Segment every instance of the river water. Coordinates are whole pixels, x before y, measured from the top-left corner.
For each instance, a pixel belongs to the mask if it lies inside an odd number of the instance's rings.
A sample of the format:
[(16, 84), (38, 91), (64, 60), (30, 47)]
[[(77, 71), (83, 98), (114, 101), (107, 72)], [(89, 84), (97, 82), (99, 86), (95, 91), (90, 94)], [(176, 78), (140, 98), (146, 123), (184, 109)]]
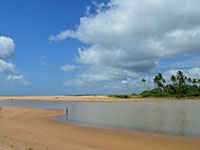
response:
[(200, 137), (200, 100), (178, 100), (176, 101), (168, 101), (146, 102), (49, 102), (27, 101), (0, 101), (0, 106), (30, 107), (34, 108), (49, 109), (55, 109), (66, 110), (68, 107), (68, 115), (54, 118), (55, 119), (61, 121), (91, 126), (107, 128), (127, 130), (135, 131), (152, 132), (168, 134), (186, 136), (191, 136)]

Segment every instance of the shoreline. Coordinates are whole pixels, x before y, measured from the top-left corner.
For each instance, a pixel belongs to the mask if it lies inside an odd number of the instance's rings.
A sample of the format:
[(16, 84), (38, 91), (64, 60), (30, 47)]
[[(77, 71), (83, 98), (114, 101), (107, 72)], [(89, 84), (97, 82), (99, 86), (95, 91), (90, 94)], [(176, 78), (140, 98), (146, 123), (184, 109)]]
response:
[(95, 149), (108, 150), (122, 150), (126, 149), (143, 150), (169, 150), (180, 150), (189, 149), (196, 150), (200, 149), (200, 139), (198, 138), (167, 135), (151, 133), (135, 132), (122, 131), (105, 129), (92, 127), (87, 127), (78, 125), (70, 124), (59, 122), (49, 118), (59, 116), (65, 114), (65, 111), (57, 110), (47, 110), (31, 108), (2, 107), (1, 107), (0, 108), (0, 149), (4, 150), (11, 149), (19, 150), (24, 149), (34, 150), (35, 149), (63, 150), (67, 149), (82, 150)]
[(169, 100), (167, 101), (182, 100), (200, 100), (200, 98), (184, 98), (180, 99), (163, 97), (164, 98), (128, 98), (126, 99), (114, 98), (106, 96), (0, 96), (0, 101), (6, 100), (15, 101), (57, 101), (74, 102), (141, 102), (160, 101), (164, 101)]

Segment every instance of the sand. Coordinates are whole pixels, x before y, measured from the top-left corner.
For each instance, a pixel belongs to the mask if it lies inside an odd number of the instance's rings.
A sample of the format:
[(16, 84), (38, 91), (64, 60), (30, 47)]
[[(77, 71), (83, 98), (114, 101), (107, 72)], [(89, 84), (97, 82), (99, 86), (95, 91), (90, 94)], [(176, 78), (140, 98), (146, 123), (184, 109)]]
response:
[[(142, 101), (154, 101), (171, 100), (178, 100), (174, 98), (136, 98), (138, 97), (133, 98), (123, 99), (115, 98), (111, 98), (107, 96), (0, 96), (0, 100), (9, 100), (32, 101), (74, 101), (91, 102), (117, 102), (124, 101), (122, 102), (131, 101), (137, 102)], [(179, 100), (181, 100), (180, 98)]]
[(196, 138), (163, 135), (147, 133), (137, 132), (119, 131), (96, 128), (89, 127), (85, 127), (77, 125), (68, 124), (56, 121), (48, 118), (55, 116), (62, 115), (66, 112), (55, 110), (45, 110), (29, 108), (1, 107), (0, 108), (0, 150), (200, 150), (200, 139)]

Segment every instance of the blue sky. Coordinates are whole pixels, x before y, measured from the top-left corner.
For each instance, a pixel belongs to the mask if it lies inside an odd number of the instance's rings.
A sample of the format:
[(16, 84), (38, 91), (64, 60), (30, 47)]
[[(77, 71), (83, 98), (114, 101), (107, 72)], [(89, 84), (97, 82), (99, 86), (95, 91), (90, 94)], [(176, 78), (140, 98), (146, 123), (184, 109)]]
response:
[(187, 74), (194, 78), (200, 78), (200, 22), (198, 18), (200, 13), (199, 7), (200, 2), (196, 0), (180, 0), (174, 1), (170, 0), (166, 2), (159, 0), (143, 0), (139, 2), (135, 0), (127, 0), (126, 2), (121, 0), (107, 0), (103, 1), (79, 0), (68, 1), (64, 0), (51, 0), (47, 1), (35, 0), (20, 0), (16, 1), (6, 0), (0, 0), (0, 7), (0, 95), (43, 95), (88, 94), (114, 94), (140, 92), (143, 88), (140, 82), (142, 78), (146, 78), (148, 87), (153, 87), (152, 78), (157, 72), (162, 72), (165, 76), (173, 74), (178, 70), (182, 70)]

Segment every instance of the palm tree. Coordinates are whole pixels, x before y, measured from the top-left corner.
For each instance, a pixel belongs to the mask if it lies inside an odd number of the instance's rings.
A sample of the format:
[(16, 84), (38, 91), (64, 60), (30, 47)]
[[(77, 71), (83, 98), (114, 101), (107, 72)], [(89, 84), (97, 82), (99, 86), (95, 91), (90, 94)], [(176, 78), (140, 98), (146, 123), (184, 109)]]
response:
[(197, 82), (197, 80), (195, 79), (193, 79), (192, 82), (195, 86)]
[(144, 88), (146, 89), (145, 83), (146, 81), (144, 78), (141, 80), (144, 84)]
[(164, 78), (161, 80), (163, 85), (163, 90), (165, 90), (165, 86), (166, 80)]
[(162, 89), (164, 90), (164, 88), (163, 84), (159, 81), (157, 84), (158, 88), (159, 86), (159, 89), (163, 90)]
[(200, 86), (200, 79), (197, 80), (199, 81), (197, 81)]
[(170, 79), (173, 83), (174, 86), (176, 83), (176, 78), (173, 74)]
[(162, 82), (162, 83), (166, 83), (166, 81), (163, 77)]
[(157, 75), (154, 79), (154, 83), (157, 84), (159, 80), (158, 76)]
[(157, 73), (159, 74), (157, 75), (159, 80), (162, 80), (163, 78), (161, 73)]
[(185, 79), (184, 75), (182, 71), (178, 71), (177, 74), (177, 78), (179, 86), (180, 85), (185, 84)]
[(161, 73), (158, 73), (156, 77), (154, 78), (154, 82), (160, 90), (162, 87), (164, 91), (164, 87), (162, 83), (166, 83), (165, 79), (163, 78)]
[(192, 82), (192, 79), (190, 77), (186, 80), (190, 83)]

